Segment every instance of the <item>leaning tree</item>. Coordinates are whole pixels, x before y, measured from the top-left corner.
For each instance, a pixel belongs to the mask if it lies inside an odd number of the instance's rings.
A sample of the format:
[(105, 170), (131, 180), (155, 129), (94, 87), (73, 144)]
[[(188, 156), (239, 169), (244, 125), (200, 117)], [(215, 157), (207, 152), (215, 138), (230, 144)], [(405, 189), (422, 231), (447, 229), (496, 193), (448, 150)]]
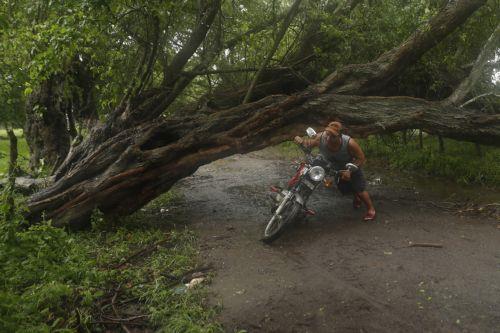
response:
[[(95, 208), (110, 216), (130, 214), (170, 188), (180, 179), (194, 173), (199, 166), (236, 153), (245, 153), (284, 141), (297, 134), (301, 134), (306, 126), (320, 126), (332, 119), (338, 119), (345, 123), (352, 134), (361, 136), (416, 128), (447, 137), (486, 144), (500, 145), (500, 115), (479, 113), (461, 108), (448, 101), (430, 101), (412, 97), (396, 96), (376, 96), (396, 77), (465, 22), (487, 0), (464, 0), (450, 1), (438, 13), (400, 44), (367, 63), (347, 65), (337, 69), (317, 83), (312, 83), (303, 89), (289, 94), (273, 94), (251, 102), (205, 112), (178, 113), (165, 118), (164, 111), (175, 103), (196, 76), (191, 73), (206, 73), (216, 58), (228, 46), (217, 37), (220, 33), (220, 12), (221, 0), (210, 0), (203, 3), (195, 26), (189, 29), (190, 33), (173, 55), (163, 60), (162, 77), (155, 85), (149, 85), (158, 56), (162, 51), (159, 29), (152, 29), (153, 42), (141, 62), (139, 78), (114, 110), (107, 115), (106, 121), (95, 127), (82, 143), (74, 147), (56, 172), (53, 184), (31, 196), (28, 203), (30, 221), (38, 221), (43, 216), (59, 226), (79, 226), (88, 222), (90, 215)], [(210, 47), (199, 47), (212, 38)], [(184, 72), (188, 63), (191, 69), (190, 74)], [(287, 24), (284, 19), (278, 19), (282, 25)], [(349, 6), (356, 5), (356, 1), (350, 1)], [(158, 19), (153, 16), (150, 21), (154, 23)]]

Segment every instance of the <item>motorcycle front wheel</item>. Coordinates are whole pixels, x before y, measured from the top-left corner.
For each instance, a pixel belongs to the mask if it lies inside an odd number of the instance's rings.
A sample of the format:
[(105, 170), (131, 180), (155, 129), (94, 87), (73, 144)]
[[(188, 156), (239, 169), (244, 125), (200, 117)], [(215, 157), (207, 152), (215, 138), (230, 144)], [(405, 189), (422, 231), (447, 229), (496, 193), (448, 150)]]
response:
[(274, 214), (270, 220), (267, 224), (262, 241), (266, 243), (270, 243), (278, 238), (284, 230), (286, 225), (293, 221), (299, 211), (299, 206), (294, 200), (290, 198), (283, 208), (280, 215)]

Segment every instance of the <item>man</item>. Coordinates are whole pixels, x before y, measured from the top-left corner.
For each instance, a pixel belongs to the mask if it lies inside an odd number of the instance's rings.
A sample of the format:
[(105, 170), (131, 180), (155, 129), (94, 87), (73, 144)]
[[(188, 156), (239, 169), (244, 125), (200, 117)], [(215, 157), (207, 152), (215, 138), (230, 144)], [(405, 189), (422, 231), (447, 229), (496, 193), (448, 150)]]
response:
[[(345, 170), (346, 163), (352, 163), (360, 167), (365, 163), (366, 159), (364, 154), (361, 148), (356, 141), (347, 135), (342, 134), (342, 123), (334, 121), (329, 123), (324, 132), (319, 133), (314, 139), (304, 139), (298, 136), (294, 137), (295, 142), (306, 147), (319, 147), (320, 153), (331, 162), (336, 170)], [(376, 212), (370, 197), (366, 189), (366, 182), (361, 168), (354, 172), (346, 171), (341, 172), (341, 177), (338, 186), (339, 190), (344, 194), (349, 193), (354, 193), (354, 197), (353, 204), (354, 208), (361, 208), (361, 201), (366, 205), (367, 211), (363, 219), (366, 221), (371, 221), (375, 219)]]

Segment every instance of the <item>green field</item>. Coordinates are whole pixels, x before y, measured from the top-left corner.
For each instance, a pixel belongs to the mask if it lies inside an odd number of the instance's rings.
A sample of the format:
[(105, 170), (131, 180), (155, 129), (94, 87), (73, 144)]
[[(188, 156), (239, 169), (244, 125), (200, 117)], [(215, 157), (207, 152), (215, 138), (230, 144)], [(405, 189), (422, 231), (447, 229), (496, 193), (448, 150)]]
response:
[[(0, 130), (0, 178), (7, 174), (8, 170), (9, 158), (9, 141), (7, 135), (6, 130), (2, 129), (4, 130)], [(18, 152), (19, 154), (18, 158), (18, 162), (23, 170), (27, 170), (29, 162), (29, 150), (25, 139), (23, 133), (22, 129), (18, 129), (14, 131), (18, 139)]]

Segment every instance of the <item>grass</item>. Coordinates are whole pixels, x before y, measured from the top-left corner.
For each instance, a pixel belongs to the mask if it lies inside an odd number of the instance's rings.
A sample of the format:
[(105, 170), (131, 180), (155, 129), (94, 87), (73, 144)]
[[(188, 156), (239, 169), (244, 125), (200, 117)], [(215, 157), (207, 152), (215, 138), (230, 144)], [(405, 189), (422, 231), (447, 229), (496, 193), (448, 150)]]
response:
[[(6, 131), (4, 130), (0, 130), (0, 178), (5, 177), (3, 176), (7, 175), (8, 170), (10, 146)], [(21, 129), (14, 130), (14, 131), (18, 139), (18, 162), (23, 170), (27, 170), (29, 162), (29, 149)]]
[(398, 134), (378, 137), (372, 136), (366, 139), (358, 140), (369, 160), (393, 169), (414, 171), (419, 174), (448, 179), (463, 185), (476, 184), (496, 187), (500, 187), (500, 149), (495, 147), (481, 146), (479, 155), (475, 144), (448, 139), (444, 139), (445, 152), (440, 152), (437, 138), (429, 135), (424, 137), (423, 144), (423, 150), (419, 148), (417, 138), (410, 139), (405, 146)]
[[(197, 270), (198, 264), (197, 241), (195, 235), (184, 226), (176, 227), (169, 221), (163, 221), (162, 226), (151, 222), (159, 219), (158, 209), (182, 200), (176, 193), (169, 192), (137, 214), (122, 221), (118, 227), (111, 226), (97, 211), (92, 217), (92, 229), (72, 234), (60, 228), (54, 228), (47, 222), (27, 229), (20, 226), (22, 219), (20, 215), (13, 221), (0, 220), (0, 332), (101, 332), (120, 329), (119, 324), (109, 323), (118, 317), (125, 318), (144, 316), (131, 322), (129, 327), (150, 328), (158, 332), (222, 332), (221, 328), (213, 319), (217, 309), (206, 305), (206, 292), (203, 287), (185, 290), (182, 279), (189, 272)], [(2, 212), (6, 209), (3, 203)]]

